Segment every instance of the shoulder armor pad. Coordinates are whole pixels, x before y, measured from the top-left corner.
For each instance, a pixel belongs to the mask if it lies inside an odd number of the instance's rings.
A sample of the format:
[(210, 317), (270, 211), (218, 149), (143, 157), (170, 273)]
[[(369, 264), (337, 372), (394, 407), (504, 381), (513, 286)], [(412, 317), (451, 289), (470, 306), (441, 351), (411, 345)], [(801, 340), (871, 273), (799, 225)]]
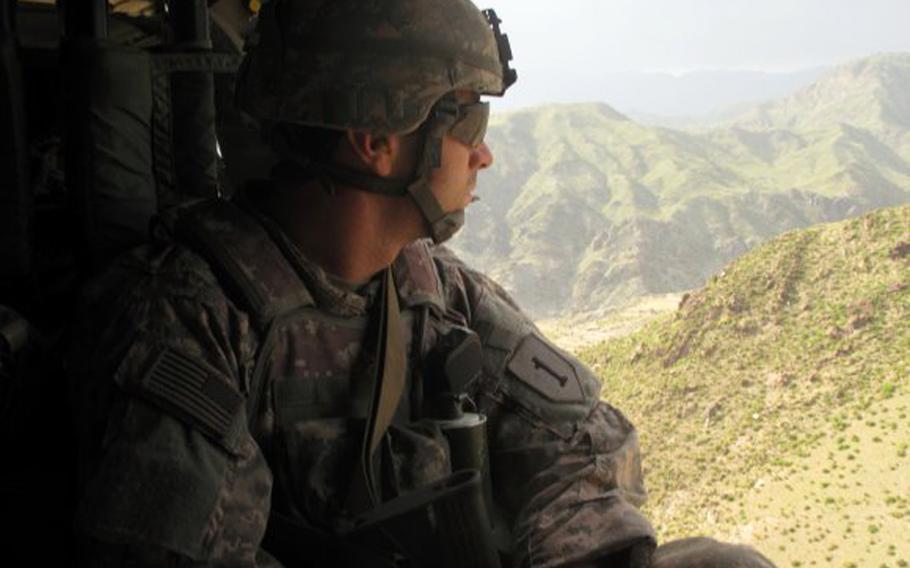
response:
[(275, 318), (296, 308), (313, 304), (313, 300), (291, 264), (262, 225), (236, 205), (222, 200), (206, 200), (183, 210), (176, 222), (175, 231), (177, 238), (206, 259), (226, 287), (239, 294), (259, 325), (266, 325)]
[(542, 337), (527, 317), (513, 307), (504, 299), (491, 292), (482, 296), (475, 308), (472, 325), (480, 337), (484, 348), (485, 389), (493, 400), (501, 400), (514, 408), (520, 408), (522, 416), (566, 439), (572, 436), (578, 424), (586, 418), (599, 399), (600, 382), (587, 368), (573, 357), (564, 353)]
[(442, 285), (438, 272), (428, 245), (423, 241), (418, 241), (407, 246), (403, 249), (393, 264), (393, 268), (400, 298), (403, 306), (408, 308), (420, 305), (430, 305), (441, 314), (446, 308)]
[(586, 418), (598, 398), (599, 383), (581, 364), (561, 352), (535, 333), (530, 333), (522, 338), (509, 354), (498, 390), (501, 395), (524, 410), (523, 415), (565, 439), (572, 436), (578, 423)]
[(243, 398), (223, 372), (179, 347), (139, 338), (131, 346), (115, 375), (115, 382), (131, 396), (117, 424), (108, 424), (108, 437), (103, 458), (86, 484), (76, 517), (80, 530), (103, 541), (143, 542), (201, 561), (211, 557), (213, 548), (212, 523), (220, 522), (225, 491), (244, 496), (243, 504), (259, 512), (267, 511), (268, 485), (259, 485), (256, 491), (241, 488), (252, 478), (261, 483), (267, 474), (264, 463), (257, 469), (246, 469), (247, 482), (235, 477), (236, 468), (259, 458), (248, 434)]
[(554, 348), (534, 334), (526, 336), (507, 364), (507, 368), (518, 380), (548, 400), (557, 403), (581, 403), (585, 401), (585, 395), (574, 367), (567, 359)]

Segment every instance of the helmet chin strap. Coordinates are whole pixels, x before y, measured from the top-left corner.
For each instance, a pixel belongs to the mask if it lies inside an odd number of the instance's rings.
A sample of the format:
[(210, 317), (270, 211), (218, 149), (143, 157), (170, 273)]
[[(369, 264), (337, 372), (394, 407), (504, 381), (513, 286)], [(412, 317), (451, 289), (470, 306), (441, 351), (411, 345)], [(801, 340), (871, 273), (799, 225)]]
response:
[(433, 170), (441, 167), (442, 159), (442, 144), (445, 137), (458, 117), (458, 105), (453, 94), (449, 94), (439, 100), (433, 108), (428, 119), (421, 128), (423, 136), (423, 146), (414, 179), (405, 189), (417, 206), (429, 228), (431, 237), (436, 245), (448, 241), (465, 223), (465, 213), (463, 209), (446, 212), (432, 191), (430, 180)]
[(433, 192), (430, 179), (433, 171), (441, 166), (443, 139), (457, 118), (458, 107), (453, 95), (446, 95), (434, 106), (427, 121), (420, 128), (423, 145), (414, 175), (411, 180), (381, 177), (341, 165), (315, 162), (297, 155), (283, 137), (273, 137), (270, 141), (279, 154), (295, 163), (305, 172), (323, 180), (327, 179), (365, 191), (389, 196), (410, 197), (417, 207), (426, 223), (432, 240), (437, 244), (447, 241), (464, 226), (465, 214), (463, 209), (446, 212)]
[(465, 213), (463, 209), (445, 213), (432, 191), (427, 176), (422, 176), (407, 186), (408, 194), (417, 206), (429, 228), (431, 238), (436, 244), (440, 244), (448, 240), (461, 229), (465, 221)]

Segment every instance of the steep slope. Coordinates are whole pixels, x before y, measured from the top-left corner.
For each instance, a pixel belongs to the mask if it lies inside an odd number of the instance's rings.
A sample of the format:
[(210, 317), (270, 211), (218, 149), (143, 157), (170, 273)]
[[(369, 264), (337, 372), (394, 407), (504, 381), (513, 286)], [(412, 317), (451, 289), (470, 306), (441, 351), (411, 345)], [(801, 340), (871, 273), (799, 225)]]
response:
[(626, 412), (641, 432), (650, 502), (648, 508), (664, 537), (709, 533), (756, 544), (782, 566), (878, 566), (910, 561), (910, 542), (905, 538), (910, 521), (910, 284), (910, 205), (877, 211), (853, 220), (787, 233), (731, 263), (701, 290), (684, 297), (677, 311), (630, 336), (585, 350), (580, 356), (604, 378), (604, 397)]
[(728, 127), (701, 133), (689, 133), (640, 125), (603, 104), (556, 105), (493, 116), (488, 140), (496, 156), (495, 166), (481, 175), (479, 193), (482, 200), (469, 210), (467, 227), (452, 244), (468, 260), (496, 277), (537, 317), (615, 307), (643, 295), (672, 293), (696, 287), (731, 259), (785, 230), (851, 217), (874, 208), (910, 202), (910, 128), (905, 120), (910, 88), (910, 54), (877, 57), (836, 69), (816, 84), (783, 101), (765, 106)]
[[(739, 183), (734, 173), (724, 170), (708, 159), (698, 140), (684, 133), (641, 126), (602, 104), (553, 106), (494, 119), (489, 138), (496, 152), (497, 166), (483, 173), (480, 192), (482, 201), (469, 211), (468, 228), (454, 244), (470, 262), (483, 266), (531, 308), (573, 297), (577, 279), (590, 271), (600, 245), (611, 240), (615, 230), (634, 239), (641, 229), (629, 220), (650, 218), (662, 214), (661, 197), (653, 190), (664, 185), (680, 191), (722, 194), (729, 186)], [(623, 296), (640, 294), (648, 289), (638, 279), (639, 255), (633, 254), (610, 264), (617, 267), (615, 278)]]

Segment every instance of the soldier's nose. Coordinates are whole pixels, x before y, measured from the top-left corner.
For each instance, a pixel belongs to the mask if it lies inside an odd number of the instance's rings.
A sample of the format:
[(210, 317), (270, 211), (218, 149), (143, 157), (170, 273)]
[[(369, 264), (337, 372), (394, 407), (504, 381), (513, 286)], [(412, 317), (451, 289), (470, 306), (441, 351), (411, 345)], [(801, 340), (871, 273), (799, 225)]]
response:
[(477, 169), (485, 169), (489, 167), (493, 164), (494, 158), (492, 152), (486, 143), (487, 142), (483, 142), (473, 150), (471, 157), (471, 167)]

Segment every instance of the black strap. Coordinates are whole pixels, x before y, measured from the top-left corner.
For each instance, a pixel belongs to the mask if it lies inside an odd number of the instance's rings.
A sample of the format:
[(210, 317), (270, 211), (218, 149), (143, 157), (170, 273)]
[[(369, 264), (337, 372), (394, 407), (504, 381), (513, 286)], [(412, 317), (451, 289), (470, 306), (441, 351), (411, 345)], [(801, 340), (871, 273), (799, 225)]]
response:
[(327, 176), (332, 180), (374, 193), (395, 197), (403, 197), (407, 195), (408, 180), (401, 178), (384, 178), (368, 174), (346, 167), (335, 164), (321, 164), (312, 166), (315, 173)]
[(376, 567), (417, 567), (436, 566), (440, 568), (500, 568), (500, 563), (484, 509), (480, 473), (474, 470), (461, 470), (436, 482), (390, 500), (373, 509), (359, 519), (360, 523), (350, 531), (334, 534), (313, 526), (304, 520), (272, 511), (262, 546), (289, 566)]
[[(264, 337), (260, 351), (267, 352), (275, 337), (276, 324), (284, 316), (297, 309), (314, 303), (293, 266), (266, 227), (249, 213), (232, 202), (212, 199), (185, 206), (164, 217), (177, 216), (164, 223), (171, 224), (178, 240), (206, 259), (224, 287), (238, 303), (248, 310)], [(258, 436), (256, 417), (266, 388), (267, 358), (259, 357), (257, 363), (247, 377), (247, 421), (254, 439)]]
[(186, 207), (178, 213), (175, 228), (177, 238), (208, 261), (225, 286), (239, 295), (242, 303), (262, 329), (266, 329), (273, 320), (299, 307), (312, 305), (313, 301), (293, 267), (266, 229), (259, 221), (233, 203), (214, 199)]
[[(374, 472), (374, 456), (394, 417), (404, 392), (407, 366), (405, 345), (397, 290), (391, 268), (385, 271), (382, 283), (382, 300), (378, 314), (379, 320), (374, 379), (370, 407), (363, 437), (361, 451), (348, 494), (348, 508), (358, 515), (376, 509), (380, 499)], [(299, 518), (293, 518), (278, 511), (273, 506), (262, 546), (279, 557), (283, 562), (295, 565), (334, 566), (397, 566), (399, 557), (382, 536), (373, 546), (366, 542), (355, 543), (351, 540), (317, 528)]]
[(348, 185), (369, 192), (392, 197), (404, 197), (408, 195), (407, 188), (411, 181), (403, 178), (385, 178), (373, 175), (344, 166), (338, 164), (318, 162), (302, 156), (294, 149), (289, 141), (276, 129), (266, 129), (266, 135), (269, 139), (269, 143), (276, 146), (280, 154), (289, 159), (287, 164), (297, 169), (300, 175), (307, 178), (314, 177), (331, 184), (338, 183)]
[(163, 208), (181, 203), (194, 196), (214, 196), (218, 193), (214, 90), (213, 73), (236, 73), (242, 56), (227, 53), (197, 52), (185, 52), (150, 53), (150, 79), (153, 108), (151, 119), (151, 135), (154, 158), (154, 176), (157, 194)]

